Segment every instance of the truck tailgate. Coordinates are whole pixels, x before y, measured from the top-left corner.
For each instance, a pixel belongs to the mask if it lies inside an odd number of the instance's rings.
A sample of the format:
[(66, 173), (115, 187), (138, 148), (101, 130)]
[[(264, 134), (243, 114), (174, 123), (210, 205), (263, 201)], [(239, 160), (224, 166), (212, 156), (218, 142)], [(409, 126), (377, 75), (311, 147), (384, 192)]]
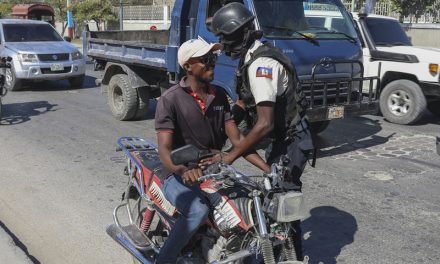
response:
[(125, 41), (106, 39), (88, 38), (87, 47), (87, 55), (95, 59), (101, 59), (105, 61), (110, 61), (128, 64), (142, 65), (165, 69), (167, 68), (166, 59), (166, 53), (167, 45), (161, 44), (155, 44), (139, 41)]

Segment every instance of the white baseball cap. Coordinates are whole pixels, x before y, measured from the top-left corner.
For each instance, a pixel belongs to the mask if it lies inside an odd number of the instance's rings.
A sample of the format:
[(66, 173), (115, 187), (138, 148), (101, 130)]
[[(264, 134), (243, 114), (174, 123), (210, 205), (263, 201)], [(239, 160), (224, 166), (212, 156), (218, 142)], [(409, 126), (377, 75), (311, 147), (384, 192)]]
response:
[(203, 39), (199, 37), (198, 39), (191, 39), (183, 43), (180, 47), (178, 51), (178, 61), (179, 65), (183, 67), (183, 64), (187, 62), (190, 58), (202, 57), (203, 56), (211, 51), (220, 50), (221, 48), (221, 44), (217, 43), (209, 43), (207, 42)]

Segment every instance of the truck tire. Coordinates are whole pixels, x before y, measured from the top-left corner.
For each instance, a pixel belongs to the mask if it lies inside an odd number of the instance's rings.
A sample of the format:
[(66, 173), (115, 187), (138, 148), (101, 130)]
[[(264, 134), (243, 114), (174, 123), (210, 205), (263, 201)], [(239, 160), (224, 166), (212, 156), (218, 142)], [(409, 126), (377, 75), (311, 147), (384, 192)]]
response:
[(22, 82), (21, 80), (16, 78), (15, 74), (15, 70), (11, 67), (12, 68), (6, 68), (5, 71), (5, 86), (8, 90), (13, 91), (18, 91), (22, 89)]
[(118, 74), (111, 77), (108, 87), (108, 103), (113, 116), (117, 119), (123, 121), (130, 120), (134, 118), (138, 109), (138, 95), (136, 89), (132, 88), (130, 84), (129, 77), (125, 74)]
[(85, 80), (85, 75), (79, 75), (81, 76), (77, 76), (69, 78), (68, 77), (68, 81), (71, 87), (71, 88), (75, 89), (76, 88), (80, 88), (82, 87)]
[(386, 85), (380, 96), (380, 109), (385, 119), (393, 123), (400, 124), (412, 124), (419, 120), (425, 111), (427, 104), (426, 99), (418, 84), (409, 80), (396, 80)]
[(330, 120), (324, 120), (326, 121), (322, 121), (312, 122), (310, 124), (312, 133), (317, 134), (321, 133), (322, 132), (329, 126), (330, 122)]
[(146, 117), (147, 114), (149, 109), (149, 92), (148, 87), (141, 87), (137, 89), (138, 97), (138, 108), (136, 113), (134, 119), (138, 120), (140, 119), (141, 120)]
[(440, 117), (440, 100), (436, 100), (438, 101), (432, 101), (428, 103), (427, 107), (430, 112), (435, 115), (439, 117)]

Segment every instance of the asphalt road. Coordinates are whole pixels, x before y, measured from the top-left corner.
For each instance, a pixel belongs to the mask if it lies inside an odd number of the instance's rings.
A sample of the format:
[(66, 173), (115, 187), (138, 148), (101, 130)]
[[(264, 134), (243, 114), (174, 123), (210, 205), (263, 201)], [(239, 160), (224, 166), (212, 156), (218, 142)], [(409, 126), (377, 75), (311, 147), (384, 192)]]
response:
[[(131, 263), (131, 258), (105, 232), (105, 227), (112, 222), (112, 210), (117, 205), (126, 184), (126, 178), (122, 173), (124, 164), (115, 148), (118, 137), (130, 135), (143, 136), (155, 142), (154, 119), (154, 101), (147, 119), (133, 122), (121, 122), (113, 119), (99, 88), (94, 86), (94, 77), (89, 76), (84, 88), (70, 91), (67, 82), (41, 83), (19, 92), (9, 93), (4, 99), (4, 112), (0, 127), (0, 220), (13, 234), (30, 259), (35, 263)], [(309, 214), (303, 223), (305, 253), (310, 256), (310, 263), (440, 263), (440, 195), (440, 157), (435, 152), (435, 135), (440, 136), (440, 118), (427, 114), (419, 124), (412, 126), (392, 125), (376, 115), (336, 121), (319, 137), (319, 158), (315, 169), (309, 167), (303, 177)], [(239, 161), (238, 167), (246, 171), (252, 170), (251, 166)]]

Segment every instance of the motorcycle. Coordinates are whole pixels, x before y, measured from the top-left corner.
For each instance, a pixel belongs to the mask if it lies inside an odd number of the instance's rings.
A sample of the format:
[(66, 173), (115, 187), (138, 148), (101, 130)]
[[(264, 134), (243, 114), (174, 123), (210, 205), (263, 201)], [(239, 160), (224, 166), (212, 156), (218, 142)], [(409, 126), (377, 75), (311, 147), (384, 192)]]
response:
[[(280, 161), (280, 164), (272, 164), (271, 172), (257, 175), (247, 175), (240, 172), (233, 166), (219, 163), (208, 166), (199, 180), (200, 185), (212, 207), (208, 221), (201, 226), (181, 253), (178, 263), (245, 263), (258, 257), (263, 259), (265, 264), (290, 264), (307, 263), (307, 258), (303, 261), (297, 261), (292, 237), (294, 230), (290, 223), (304, 217), (303, 194), (284, 181), (286, 170), (283, 165), (288, 161)], [(118, 150), (123, 151), (127, 164), (123, 172), (128, 176), (128, 184), (120, 203), (113, 211), (113, 223), (107, 227), (107, 233), (133, 256), (135, 260), (144, 263), (153, 263), (179, 214), (175, 207), (167, 200), (161, 189), (161, 183), (169, 174), (161, 163), (156, 146), (147, 140), (139, 137), (123, 137), (118, 140)], [(172, 152), (171, 157), (174, 164), (192, 166), (204, 158), (212, 156), (214, 153), (206, 153), (191, 145), (187, 145)]]
[[(1, 119), (2, 111), (2, 97), (4, 97), (7, 93), (7, 89), (5, 88), (5, 84), (6, 78), (4, 72), (4, 70), (2, 70), (2, 72), (0, 75), (0, 117)], [(10, 57), (0, 57), (0, 69), (10, 68), (10, 61), (13, 59)]]

